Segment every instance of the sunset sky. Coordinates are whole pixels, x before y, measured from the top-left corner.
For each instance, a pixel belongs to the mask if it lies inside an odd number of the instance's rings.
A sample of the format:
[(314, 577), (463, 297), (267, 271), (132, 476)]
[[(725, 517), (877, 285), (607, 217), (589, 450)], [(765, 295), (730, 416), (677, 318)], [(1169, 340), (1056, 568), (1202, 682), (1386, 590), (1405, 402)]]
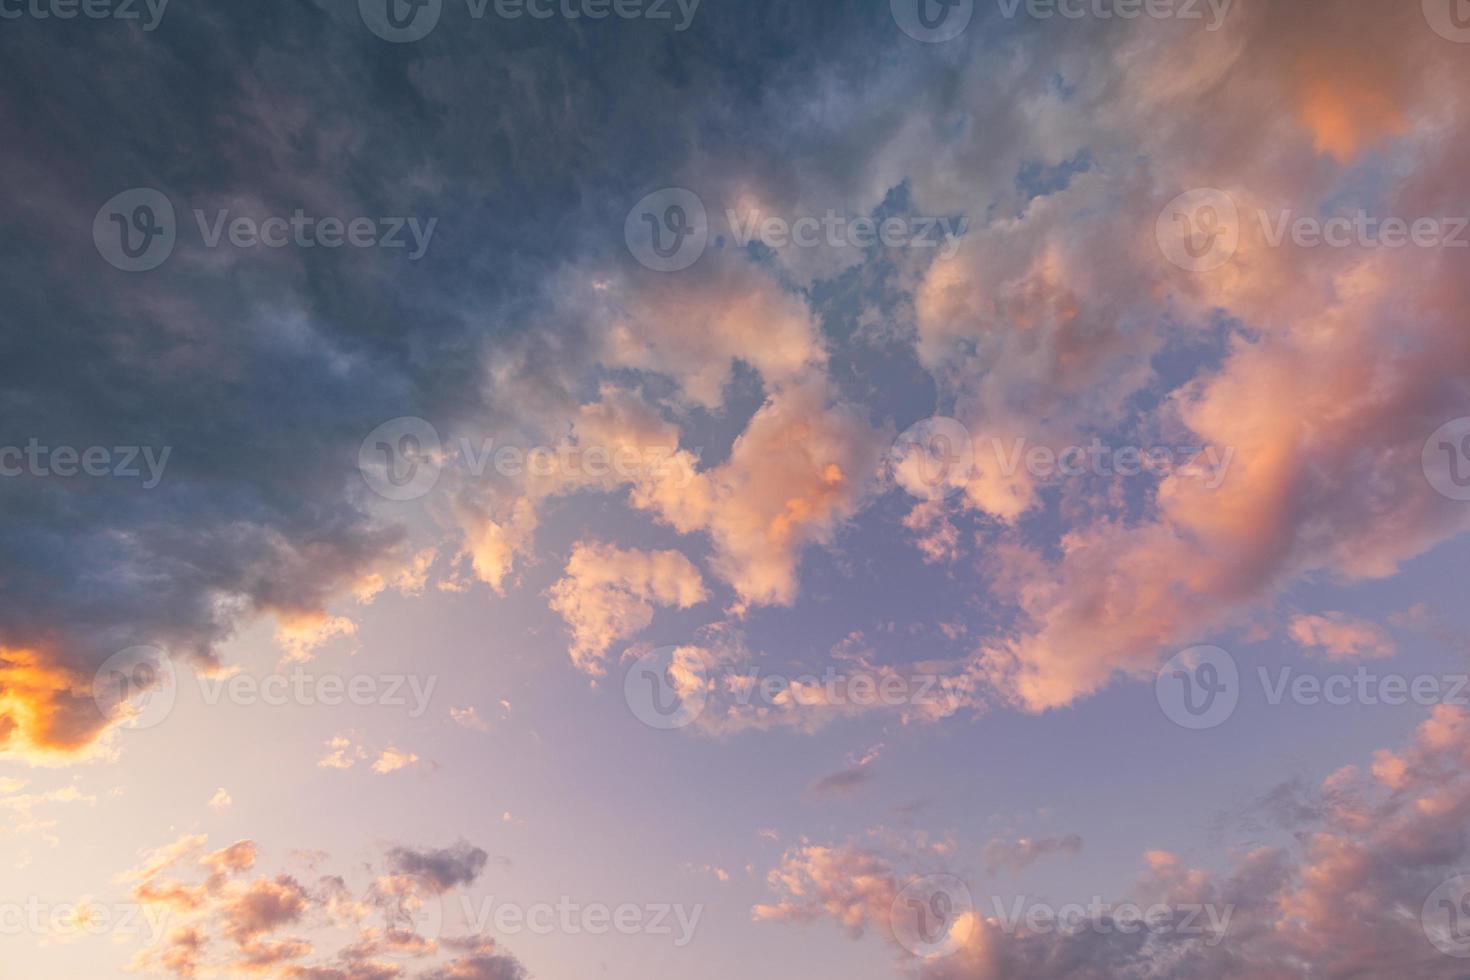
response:
[(1457, 980), (1470, 968), (1470, 0), (0, 0), (0, 980), (274, 978), (285, 980), (1195, 980), (1394, 977)]

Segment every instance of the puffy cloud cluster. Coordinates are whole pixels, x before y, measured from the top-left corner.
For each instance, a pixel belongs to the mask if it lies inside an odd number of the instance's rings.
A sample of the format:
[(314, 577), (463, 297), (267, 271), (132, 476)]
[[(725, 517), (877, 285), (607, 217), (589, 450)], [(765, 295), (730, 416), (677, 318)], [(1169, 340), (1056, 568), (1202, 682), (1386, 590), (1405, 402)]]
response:
[[(1352, 765), (1335, 772), (1309, 793), (1289, 784), (1270, 796), (1288, 796), (1290, 805), (1272, 807), (1271, 818), (1290, 844), (1258, 844), (1231, 854), (1228, 867), (1217, 871), (1188, 868), (1175, 854), (1147, 852), (1141, 876), (1121, 903), (1165, 905), (1177, 913), (1202, 905), (1230, 915), (1222, 934), (1117, 929), (1038, 930), (1006, 921), (1011, 898), (997, 881), (971, 888), (975, 909), (963, 943), (950, 955), (920, 959), (896, 949), (899, 965), (926, 980), (1088, 980), (1119, 977), (1159, 980), (1330, 978), (1400, 975), (1446, 980), (1463, 975), (1462, 961), (1437, 950), (1430, 943), (1439, 910), (1427, 905), (1436, 888), (1460, 872), (1470, 852), (1466, 826), (1470, 811), (1470, 713), (1441, 705), (1419, 727), (1410, 746), (1376, 753), (1367, 771)], [(907, 881), (902, 864), (914, 858), (864, 841), (830, 846), (804, 844), (789, 851), (767, 878), (778, 900), (754, 908), (756, 920), (806, 923), (829, 917), (857, 937), (869, 930), (893, 939), (892, 905)], [(1002, 866), (1043, 849), (1006, 845), (986, 854), (988, 864)], [(918, 870), (935, 871), (932, 859)]]
[(699, 571), (686, 557), (675, 551), (647, 552), (621, 549), (598, 542), (581, 542), (575, 547), (566, 567), (566, 575), (549, 589), (551, 607), (563, 616), (573, 633), (570, 655), (579, 668), (597, 677), (606, 672), (602, 664), (608, 649), (617, 641), (635, 634), (650, 625), (657, 605), (688, 609), (709, 598)]
[(443, 896), (458, 887), (473, 885), (486, 865), (486, 852), (463, 842), (443, 850), (390, 849), (386, 869), (357, 891), (343, 877), (329, 874), (308, 882), (291, 873), (255, 874), (260, 848), (249, 839), (215, 851), (206, 850), (207, 836), (198, 835), (181, 838), (145, 857), (138, 867), (120, 877), (150, 916), (156, 916), (168, 929), (161, 941), (139, 952), (131, 968), (187, 979), (208, 976), (246, 976), (301, 980), (394, 980), (411, 976), (426, 980), (524, 980), (524, 968), (487, 936), (440, 936), (444, 920)]

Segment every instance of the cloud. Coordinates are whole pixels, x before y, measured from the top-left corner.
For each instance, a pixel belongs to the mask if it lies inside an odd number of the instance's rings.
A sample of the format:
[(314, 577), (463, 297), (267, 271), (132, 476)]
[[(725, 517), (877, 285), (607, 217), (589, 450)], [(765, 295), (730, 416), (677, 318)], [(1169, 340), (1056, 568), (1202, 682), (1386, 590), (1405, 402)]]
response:
[[(1192, 868), (1166, 850), (1145, 852), (1141, 874), (1130, 892), (1110, 905), (1168, 905), (1176, 925), (1191, 907), (1214, 908), (1220, 929), (1125, 932), (1105, 918), (1098, 929), (1034, 931), (1006, 924), (1007, 896), (970, 885), (975, 905), (963, 943), (950, 955), (915, 961), (895, 947), (895, 965), (926, 980), (1089, 980), (1118, 977), (1158, 980), (1246, 980), (1408, 974), (1428, 980), (1451, 980), (1461, 974), (1457, 959), (1438, 954), (1428, 944), (1419, 913), (1436, 887), (1459, 872), (1470, 851), (1463, 825), (1470, 814), (1470, 714), (1459, 708), (1439, 705), (1420, 726), (1406, 749), (1376, 753), (1370, 775), (1351, 765), (1324, 778), (1306, 806), (1277, 810), (1275, 818), (1291, 843), (1280, 846), (1254, 845), (1231, 854), (1223, 872)], [(900, 868), (915, 857), (880, 842), (806, 845), (788, 851), (767, 879), (778, 900), (754, 907), (755, 920), (807, 924), (829, 917), (857, 937), (870, 930), (893, 940), (892, 905), (906, 879)], [(1024, 863), (1039, 849), (1003, 844), (1001, 865), (1019, 854)]]
[(488, 856), (486, 852), (461, 840), (450, 848), (435, 850), (418, 850), (402, 847), (392, 849), (388, 854), (389, 862), (395, 873), (425, 877), (438, 892), (448, 891), (458, 886), (473, 884), (484, 869)]
[(870, 781), (874, 775), (873, 765), (881, 756), (886, 746), (882, 742), (870, 748), (860, 756), (849, 756), (845, 768), (822, 777), (813, 783), (810, 788), (812, 795), (819, 797), (841, 796), (851, 794)]
[(443, 895), (476, 880), (485, 863), (486, 853), (463, 842), (444, 850), (389, 849), (384, 872), (368, 871), (371, 879), (357, 888), (338, 875), (324, 875), (311, 882), (285, 872), (248, 877), (255, 868), (260, 850), (254, 841), (244, 841), (184, 863), (202, 849), (206, 838), (194, 836), (161, 848), (120, 879), (132, 883), (132, 896), (153, 920), (167, 923), (163, 939), (142, 950), (131, 963), (132, 970), (157, 972), (185, 979), (218, 975), (257, 975), (308, 980), (393, 980), (411, 975), (421, 977), (523, 979), (526, 971), (489, 936), (440, 935)]
[(1083, 839), (1074, 833), (1063, 836), (1034, 839), (1025, 837), (1014, 839), (994, 838), (987, 843), (984, 852), (987, 873), (993, 875), (1002, 870), (1017, 873), (1023, 870), (1042, 858), (1051, 855), (1076, 855), (1082, 850)]
[(1329, 612), (1319, 615), (1295, 615), (1288, 625), (1288, 634), (1310, 654), (1334, 661), (1387, 658), (1395, 655), (1396, 649), (1392, 639), (1382, 627), (1363, 619), (1340, 612)]
[(402, 751), (392, 746), (383, 750), (373, 764), (372, 769), (377, 774), (388, 774), (411, 766), (419, 762), (419, 756), (413, 753)]
[(737, 612), (754, 606), (794, 604), (798, 593), (797, 570), (802, 551), (810, 544), (831, 544), (840, 525), (860, 512), (873, 490), (883, 439), (854, 407), (841, 401), (826, 380), (810, 378), (772, 392), (733, 445), (727, 462), (696, 474), (686, 487), (660, 480), (634, 488), (632, 505), (650, 511), (681, 533), (708, 532), (714, 551), (710, 566), (737, 593)]
[(563, 577), (548, 590), (551, 608), (560, 614), (571, 629), (573, 640), (569, 653), (578, 668), (596, 677), (606, 672), (602, 662), (612, 644), (640, 632), (652, 623), (656, 607), (691, 608), (709, 599), (700, 571), (683, 555), (675, 551), (646, 552), (635, 549), (622, 549), (593, 540), (576, 544)]
[(489, 731), (489, 725), (479, 714), (474, 705), (464, 708), (450, 708), (450, 717), (456, 725), (471, 730), (483, 732)]

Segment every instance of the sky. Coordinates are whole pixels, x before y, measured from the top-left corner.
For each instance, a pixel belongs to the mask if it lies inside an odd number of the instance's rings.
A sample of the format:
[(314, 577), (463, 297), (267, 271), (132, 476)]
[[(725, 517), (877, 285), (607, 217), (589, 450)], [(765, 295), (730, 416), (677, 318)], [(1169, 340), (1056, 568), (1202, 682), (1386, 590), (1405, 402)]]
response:
[(750, 976), (922, 980), (1461, 979), (1470, 964), (1470, 330), (1470, 3), (1465, 0), (396, 0), (0, 0), (0, 951), (0, 980), (271, 978), (286, 980), (747, 980)]

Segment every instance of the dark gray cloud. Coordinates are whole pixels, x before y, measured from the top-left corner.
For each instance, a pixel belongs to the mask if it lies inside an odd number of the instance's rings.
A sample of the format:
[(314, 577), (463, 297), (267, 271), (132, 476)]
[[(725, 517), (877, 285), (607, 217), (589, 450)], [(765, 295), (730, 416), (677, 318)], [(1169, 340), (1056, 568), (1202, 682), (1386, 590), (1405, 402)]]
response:
[(389, 864), (395, 874), (418, 876), (426, 880), (435, 891), (441, 893), (458, 886), (472, 884), (482, 872), (488, 860), (487, 852), (463, 840), (448, 848), (435, 850), (418, 850), (398, 846), (387, 853)]
[[(621, 230), (628, 207), (647, 191), (671, 183), (693, 158), (763, 159), (801, 127), (775, 95), (829, 77), (856, 82), (865, 51), (895, 43), (886, 11), (845, 4), (705, 3), (687, 32), (643, 21), (472, 21), (453, 3), (438, 30), (418, 44), (388, 45), (366, 30), (352, 1), (235, 6), (172, 4), (155, 31), (120, 22), (9, 20), (0, 39), (0, 208), (6, 216), (0, 234), (0, 446), (137, 447), (170, 454), (154, 488), (137, 479), (23, 474), (0, 482), (0, 648), (33, 649), (70, 680), (44, 714), (53, 730), (29, 736), (69, 748), (86, 743), (104, 724), (84, 691), (94, 668), (117, 650), (150, 643), (205, 665), (249, 616), (318, 611), (359, 577), (404, 557), (406, 513), (376, 507), (354, 466), (359, 442), (382, 421), (409, 414), (431, 419), (445, 431), (490, 425), (528, 391), (573, 392), (587, 366), (586, 322), (556, 313), (547, 294), (557, 273), (582, 257), (629, 265)], [(378, 249), (207, 248), (194, 214), (290, 215), (299, 209), (312, 216), (439, 219), (422, 259)], [(151, 272), (125, 273), (105, 264), (91, 240), (92, 219), (115, 194), (143, 186), (162, 191), (177, 212), (178, 242), (166, 263)], [(489, 381), (491, 363), (516, 364), (513, 397)], [(827, 154), (810, 139), (790, 151)], [(18, 722), (1, 718), (0, 745)]]

